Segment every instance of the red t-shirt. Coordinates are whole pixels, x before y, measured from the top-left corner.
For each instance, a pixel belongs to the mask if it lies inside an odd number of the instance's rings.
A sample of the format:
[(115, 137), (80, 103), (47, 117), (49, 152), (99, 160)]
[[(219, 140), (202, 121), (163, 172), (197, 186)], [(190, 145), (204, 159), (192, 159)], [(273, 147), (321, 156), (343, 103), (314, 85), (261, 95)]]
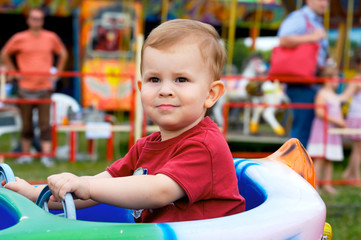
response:
[[(33, 72), (41, 72), (48, 73), (53, 63), (53, 54), (58, 54), (65, 49), (65, 47), (58, 36), (53, 32), (45, 30), (42, 30), (39, 35), (34, 35), (31, 31), (27, 30), (15, 34), (5, 45), (2, 51), (4, 51), (10, 54), (15, 54), (17, 65), (20, 71)], [(24, 76), (19, 82), (20, 88), (33, 91), (44, 90), (48, 90), (52, 89), (52, 84), (49, 76)]]
[(160, 132), (156, 132), (148, 136), (137, 141), (124, 158), (118, 160), (106, 169), (113, 177), (117, 177), (133, 175), (134, 171), (139, 168), (147, 169), (149, 175), (164, 174), (171, 178), (181, 186), (186, 193), (187, 197), (182, 198), (167, 206), (157, 209), (148, 209), (144, 210), (139, 218), (134, 220), (137, 222), (168, 222), (194, 220), (213, 218), (239, 213), (245, 210), (245, 199), (239, 194), (235, 169), (232, 156), (228, 145), (216, 124), (209, 118), (207, 117), (193, 128), (174, 138), (165, 141), (161, 141)]

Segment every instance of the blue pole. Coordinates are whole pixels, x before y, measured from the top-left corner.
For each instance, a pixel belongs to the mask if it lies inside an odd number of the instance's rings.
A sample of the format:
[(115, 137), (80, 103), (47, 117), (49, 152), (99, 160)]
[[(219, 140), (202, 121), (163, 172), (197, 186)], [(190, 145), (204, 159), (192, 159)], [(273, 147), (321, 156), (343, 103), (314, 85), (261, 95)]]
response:
[[(74, 70), (79, 72), (80, 68), (80, 50), (79, 52), (80, 44), (79, 36), (80, 30), (80, 12), (79, 10), (80, 6), (73, 11), (73, 42), (74, 66)], [(74, 77), (73, 91), (73, 95), (76, 100), (82, 105), (81, 100), (81, 84), (80, 82), (81, 78), (79, 77)]]

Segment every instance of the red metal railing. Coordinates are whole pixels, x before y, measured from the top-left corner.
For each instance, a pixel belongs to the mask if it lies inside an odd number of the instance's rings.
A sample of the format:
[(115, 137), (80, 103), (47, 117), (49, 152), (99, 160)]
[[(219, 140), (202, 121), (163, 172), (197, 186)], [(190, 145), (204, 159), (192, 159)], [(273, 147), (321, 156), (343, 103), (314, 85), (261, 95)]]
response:
[[(30, 71), (22, 71), (24, 72), (9, 70), (0, 70), (0, 76), (47, 76), (51, 77), (55, 76), (64, 77), (83, 77), (87, 76), (100, 77), (110, 77), (129, 78), (131, 82), (131, 103), (129, 119), (130, 130), (129, 133), (129, 149), (134, 143), (134, 138), (135, 100), (136, 102), (135, 95), (136, 92), (134, 80), (135, 76), (132, 74), (93, 73), (86, 73), (70, 71), (59, 72), (54, 74), (48, 72)], [(0, 99), (0, 102), (7, 104), (46, 104), (50, 103), (53, 104), (53, 122), (51, 126), (52, 132), (52, 151), (50, 154), (40, 153), (26, 153), (22, 152), (18, 153), (8, 152), (6, 153), (0, 152), (0, 157), (19, 157), (25, 155), (25, 154), (31, 156), (35, 157), (48, 156), (54, 157), (55, 155), (57, 144), (57, 137), (56, 110), (55, 103), (49, 99), (37, 100), (15, 99)], [(107, 145), (107, 150), (106, 157), (108, 161), (113, 160), (113, 149), (112, 151), (114, 133), (112, 131), (110, 139)], [(75, 149), (72, 144), (70, 151), (70, 162), (75, 162)], [(75, 139), (75, 132), (71, 130), (70, 135), (70, 140), (74, 145)], [(3, 90), (5, 82), (2, 79), (1, 83)], [(91, 144), (88, 149), (91, 153), (93, 150)], [(5, 80), (7, 78), (1, 78)], [(4, 96), (0, 96), (0, 97), (4, 98)]]
[[(31, 76), (44, 76), (79, 77), (89, 76), (100, 77), (127, 77), (131, 78), (132, 84), (132, 96), (130, 116), (130, 125), (129, 148), (134, 144), (134, 123), (135, 95), (136, 89), (134, 85), (134, 75), (130, 74), (116, 74), (94, 73), (86, 73), (70, 71), (59, 72), (51, 75), (49, 72), (30, 72), (8, 71), (2, 70), (0, 74), (4, 74), (10, 76), (22, 76), (26, 75)], [(310, 78), (292, 77), (273, 77), (265, 76), (249, 78), (239, 75), (232, 75), (230, 76), (222, 76), (222, 80), (229, 81), (237, 81), (246, 78), (251, 81), (265, 81), (270, 80), (272, 81), (276, 80), (280, 82), (289, 83), (301, 82), (306, 83), (322, 83), (331, 79), (315, 77)], [(223, 132), (226, 138), (227, 133), (228, 111), (229, 107), (253, 107), (261, 105), (265, 107), (269, 105), (265, 104), (258, 104), (241, 102), (228, 102), (224, 105), (223, 112), (225, 125)], [(272, 105), (273, 107), (282, 108), (313, 109), (317, 107), (323, 107), (326, 113), (324, 119), (325, 123), (327, 122), (327, 106), (305, 103), (293, 103), (291, 104), (286, 104)], [(54, 105), (53, 117), (55, 121), (55, 103), (50, 100), (34, 100), (12, 99), (6, 100), (4, 99), (0, 102), (15, 104), (29, 104), (33, 103), (37, 104), (46, 103), (50, 103)], [(246, 157), (255, 158), (264, 157), (272, 153), (237, 152), (239, 153), (233, 153), (234, 157)], [(337, 185), (360, 185), (361, 181), (334, 180), (329, 181), (320, 181), (319, 184), (324, 184), (329, 183)], [(57, 140), (56, 137), (56, 124), (52, 124), (53, 142), (52, 153), (48, 156), (54, 156), (55, 154)], [(7, 157), (17, 157), (22, 155), (25, 153), (0, 153), (0, 156)], [(348, 79), (344, 78), (340, 78), (339, 83), (352, 81), (361, 82), (361, 78), (352, 78)], [(47, 155), (42, 153), (29, 154), (36, 157)], [(327, 124), (324, 125), (324, 131), (326, 137), (327, 135)], [(110, 158), (111, 152), (107, 149), (107, 158)], [(324, 140), (326, 146), (327, 140), (327, 136)], [(323, 151), (327, 151), (325, 147)], [(145, 129), (144, 124), (143, 127)]]
[[(276, 108), (280, 108), (303, 109), (308, 109), (323, 108), (325, 113), (323, 118), (324, 122), (324, 146), (328, 144), (327, 143), (328, 123), (327, 125), (328, 119), (328, 109), (327, 105), (322, 104), (304, 103), (277, 104), (275, 105), (257, 103), (243, 102), (226, 102), (223, 107), (223, 117), (224, 121), (223, 132), (224, 137), (227, 139), (228, 122), (228, 113), (230, 107), (249, 108), (260, 107), (258, 106), (266, 107), (271, 106)], [(258, 153), (248, 152), (238, 152), (233, 154), (234, 157), (247, 157), (251, 158), (256, 157), (256, 158), (265, 157), (273, 153), (268, 152)], [(314, 156), (320, 158), (324, 158), (326, 155), (326, 147), (324, 147), (324, 151), (323, 156)]]

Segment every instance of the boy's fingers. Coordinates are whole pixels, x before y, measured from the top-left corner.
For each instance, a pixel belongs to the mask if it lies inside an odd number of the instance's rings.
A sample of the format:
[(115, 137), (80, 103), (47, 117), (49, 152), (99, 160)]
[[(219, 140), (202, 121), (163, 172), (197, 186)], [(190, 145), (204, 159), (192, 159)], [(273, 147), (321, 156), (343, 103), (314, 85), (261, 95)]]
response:
[(69, 182), (69, 181), (65, 183), (64, 183), (61, 188), (59, 192), (59, 195), (63, 201), (65, 198), (65, 196), (67, 193), (72, 191), (72, 186)]
[(61, 200), (64, 200), (65, 198), (66, 192), (63, 190), (62, 190), (59, 192), (59, 196)]
[(5, 184), (4, 187), (5, 188), (9, 189), (16, 192), (18, 191), (17, 184), (16, 184), (13, 182), (9, 182)]
[(59, 175), (55, 175), (48, 177), (48, 184), (51, 191), (55, 199), (60, 200), (64, 199), (66, 192), (67, 188), (67, 184), (69, 180), (66, 174), (57, 174)]
[(55, 202), (59, 202), (58, 201), (55, 197), (54, 195), (51, 195), (49, 199), (49, 201)]
[(54, 198), (58, 200), (60, 199), (59, 195), (59, 191), (62, 186), (64, 181), (63, 179), (58, 177), (58, 175), (54, 175), (49, 177), (48, 178), (48, 184), (50, 189), (52, 193)]
[[(2, 180), (0, 184), (5, 187), (6, 183), (7, 185), (6, 180), (3, 180), (3, 182)], [(15, 177), (15, 181), (17, 182), (21, 179), (19, 177)]]

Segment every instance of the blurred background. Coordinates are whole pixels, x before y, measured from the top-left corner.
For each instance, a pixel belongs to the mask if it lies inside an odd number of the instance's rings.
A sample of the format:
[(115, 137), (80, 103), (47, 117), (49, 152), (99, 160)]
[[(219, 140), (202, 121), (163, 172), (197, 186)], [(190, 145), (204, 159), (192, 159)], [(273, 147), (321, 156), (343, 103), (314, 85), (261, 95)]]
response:
[[(52, 119), (53, 133), (53, 154), (58, 161), (56, 167), (39, 171), (41, 166), (37, 161), (30, 165), (13, 165), (14, 172), (21, 177), (36, 181), (43, 180), (50, 174), (63, 171), (70, 171), (80, 175), (97, 173), (115, 160), (123, 156), (136, 139), (157, 129), (143, 115), (137, 101), (135, 83), (140, 77), (137, 67), (137, 55), (143, 41), (154, 27), (167, 20), (179, 18), (195, 19), (213, 25), (220, 34), (227, 50), (228, 58), (223, 80), (230, 83), (241, 80), (252, 57), (258, 56), (268, 70), (272, 49), (280, 44), (276, 35), (281, 22), (291, 12), (302, 7), (305, 3), (301, 0), (148, 0), (137, 1), (84, 0), (0, 0), (0, 47), (2, 47), (12, 35), (27, 28), (25, 15), (32, 7), (42, 7), (46, 14), (44, 28), (57, 33), (65, 45), (69, 55), (64, 72), (59, 74), (60, 79), (54, 87), (54, 92), (71, 98), (75, 103), (62, 105), (64, 98), (56, 101), (57, 115)], [(356, 75), (355, 56), (360, 51), (361, 39), (361, 0), (330, 0), (330, 6), (324, 17), (324, 24), (330, 46), (329, 54), (336, 62), (342, 78), (340, 89), (344, 89), (344, 83)], [(235, 157), (263, 157), (277, 150), (289, 137), (289, 130), (292, 119), (289, 109), (285, 108), (275, 111), (275, 117), (285, 130), (282, 134), (276, 134), (266, 119), (260, 119), (257, 132), (249, 131), (250, 111), (243, 104), (235, 119), (225, 118), (217, 122), (224, 134)], [(328, 207), (327, 221), (334, 227), (334, 239), (361, 239), (361, 230), (358, 226), (361, 222), (361, 198), (360, 183), (352, 184), (345, 182), (339, 184), (335, 181), (339, 194), (334, 196), (325, 194), (321, 195)], [(0, 153), (11, 165), (18, 143), (19, 124), (13, 114), (0, 113)], [(1, 101), (9, 108), (14, 107), (14, 102), (5, 102), (16, 98), (17, 83), (9, 74), (8, 78), (9, 84), (5, 96), (1, 96)], [(344, 140), (345, 161), (335, 164), (334, 180), (340, 179), (350, 153), (350, 142)], [(108, 123), (103, 126), (108, 134), (95, 133), (94, 123)], [(278, 91), (283, 91), (284, 87), (281, 81), (280, 85), (270, 87), (274, 94)], [(252, 95), (249, 91), (247, 99), (243, 103), (250, 101)], [(347, 114), (347, 104), (342, 109)], [(54, 56), (54, 64), (58, 60)]]

